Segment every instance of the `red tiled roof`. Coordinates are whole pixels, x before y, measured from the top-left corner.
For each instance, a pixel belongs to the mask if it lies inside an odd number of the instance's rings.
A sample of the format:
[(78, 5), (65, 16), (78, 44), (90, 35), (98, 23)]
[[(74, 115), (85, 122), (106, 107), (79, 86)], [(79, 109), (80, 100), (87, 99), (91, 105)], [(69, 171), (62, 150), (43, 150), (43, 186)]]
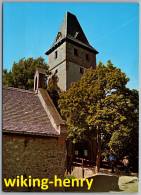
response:
[(59, 133), (53, 127), (47, 115), (47, 114), (42, 106), (37, 94), (33, 91), (9, 87), (4, 87), (3, 90), (3, 130), (5, 131), (26, 133), (35, 134), (57, 135), (59, 135)]

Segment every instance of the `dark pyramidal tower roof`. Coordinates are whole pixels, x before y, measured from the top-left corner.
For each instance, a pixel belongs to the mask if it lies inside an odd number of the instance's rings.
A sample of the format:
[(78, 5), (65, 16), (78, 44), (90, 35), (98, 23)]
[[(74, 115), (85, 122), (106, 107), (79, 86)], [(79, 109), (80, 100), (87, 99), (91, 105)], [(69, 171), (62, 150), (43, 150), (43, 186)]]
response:
[[(61, 26), (59, 30), (64, 37), (69, 36), (71, 36), (75, 38), (80, 37), (81, 41), (87, 44), (89, 44), (87, 39), (76, 17), (76, 16), (68, 12), (66, 12), (66, 14), (64, 18)], [(56, 39), (54, 43), (55, 45), (56, 41)]]
[(49, 54), (60, 45), (65, 41), (70, 41), (74, 43), (74, 42), (88, 49), (97, 54), (99, 53), (89, 44), (89, 43), (79, 23), (75, 15), (72, 14), (68, 12), (66, 12), (66, 13), (61, 26), (59, 30), (56, 38), (52, 46), (46, 53), (47, 55)]

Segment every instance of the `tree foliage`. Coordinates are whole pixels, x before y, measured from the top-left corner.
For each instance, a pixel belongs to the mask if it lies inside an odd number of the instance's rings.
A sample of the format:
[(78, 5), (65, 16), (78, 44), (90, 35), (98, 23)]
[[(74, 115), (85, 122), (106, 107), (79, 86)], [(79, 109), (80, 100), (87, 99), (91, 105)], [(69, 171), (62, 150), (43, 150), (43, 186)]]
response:
[(48, 65), (47, 65), (42, 57), (40, 57), (36, 59), (30, 58), (26, 59), (24, 58), (20, 59), (19, 62), (16, 63), (16, 62), (13, 63), (12, 72), (10, 69), (9, 73), (5, 68), (3, 71), (3, 85), (8, 86), (19, 88), (28, 89), (33, 89), (34, 83), (34, 78), (35, 68), (41, 68), (46, 70), (46, 74), (50, 73), (49, 72), (48, 69)]
[[(125, 87), (129, 80), (123, 72), (119, 69), (113, 66), (113, 65), (109, 59), (106, 67), (100, 62), (96, 70), (90, 68), (87, 73), (86, 72), (79, 82), (73, 83), (68, 91), (62, 93), (59, 102), (59, 106), (61, 113), (69, 127), (69, 136), (73, 138), (74, 143), (78, 141), (91, 139), (97, 139), (98, 144), (97, 159), (97, 165), (98, 171), (100, 166), (101, 146), (101, 141), (105, 139), (109, 138), (107, 145), (112, 148), (115, 142), (115, 148), (119, 148), (118, 143), (119, 139), (118, 137), (120, 134), (125, 136), (127, 139), (129, 132), (133, 130), (132, 128), (134, 123), (133, 116), (135, 114), (136, 122), (138, 113), (134, 113), (134, 105), (133, 99), (135, 91), (134, 92)], [(139, 129), (138, 128), (138, 123), (135, 128)]]
[(48, 92), (56, 107), (58, 110), (58, 101), (60, 97), (61, 90), (58, 86), (58, 78), (56, 74), (52, 74), (54, 75), (50, 76), (50, 78), (48, 82), (47, 89)]
[(138, 133), (139, 125), (139, 95), (137, 90), (133, 90), (127, 89), (126, 90), (124, 94), (124, 97), (127, 97), (128, 101), (128, 106), (125, 106), (123, 109), (124, 115), (125, 117), (124, 122), (119, 125), (119, 129), (115, 130), (112, 134), (112, 132), (110, 132), (111, 135), (109, 140), (105, 140), (105, 144), (112, 150), (114, 150), (118, 159), (122, 159), (124, 157), (122, 156), (128, 155), (130, 158), (130, 165), (134, 167), (136, 171), (138, 168), (138, 147), (139, 131)]

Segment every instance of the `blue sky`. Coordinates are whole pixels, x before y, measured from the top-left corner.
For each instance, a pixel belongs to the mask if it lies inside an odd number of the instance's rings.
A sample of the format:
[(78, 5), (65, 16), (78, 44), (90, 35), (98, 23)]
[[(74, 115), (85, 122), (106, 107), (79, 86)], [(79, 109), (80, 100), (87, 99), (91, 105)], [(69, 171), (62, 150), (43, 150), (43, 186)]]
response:
[(139, 5), (136, 3), (23, 3), (4, 3), (3, 6), (3, 67), (9, 70), (12, 69), (13, 61), (18, 62), (22, 57), (28, 58), (30, 57), (37, 58), (41, 56), (47, 61), (46, 51), (50, 48), (54, 41), (63, 19), (66, 11), (73, 13), (77, 17), (84, 32), (89, 42), (99, 53), (97, 56), (97, 63), (100, 61), (106, 65), (108, 59), (110, 59), (112, 63), (126, 73), (130, 80), (127, 86), (132, 89), (139, 89)]

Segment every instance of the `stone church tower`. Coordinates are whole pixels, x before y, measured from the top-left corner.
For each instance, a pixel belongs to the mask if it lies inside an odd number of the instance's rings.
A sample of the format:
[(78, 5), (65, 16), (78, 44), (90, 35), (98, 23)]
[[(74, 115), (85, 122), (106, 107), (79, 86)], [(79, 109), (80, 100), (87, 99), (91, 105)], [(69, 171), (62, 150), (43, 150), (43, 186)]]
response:
[(46, 53), (47, 56), (48, 54), (48, 64), (52, 73), (57, 75), (59, 79), (58, 84), (59, 87), (64, 91), (68, 90), (70, 87), (71, 83), (80, 80), (85, 70), (86, 69), (91, 67), (96, 68), (96, 54), (99, 54), (98, 53), (89, 43), (76, 17), (76, 16), (68, 12), (66, 12), (66, 13), (59, 31), (58, 32), (57, 36), (52, 46)]

